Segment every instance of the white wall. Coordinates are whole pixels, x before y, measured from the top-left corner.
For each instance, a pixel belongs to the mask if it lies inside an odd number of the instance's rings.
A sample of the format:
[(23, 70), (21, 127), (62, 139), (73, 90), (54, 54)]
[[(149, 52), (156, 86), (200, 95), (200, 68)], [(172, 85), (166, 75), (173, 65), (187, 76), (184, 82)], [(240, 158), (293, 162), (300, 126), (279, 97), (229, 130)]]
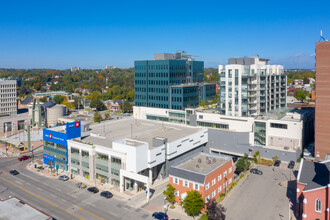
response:
[(155, 108), (143, 107), (133, 106), (133, 117), (136, 119), (140, 119), (144, 120), (148, 119), (146, 117), (147, 114), (154, 115), (164, 116), (169, 117), (168, 109)]
[(122, 140), (114, 141), (113, 143), (113, 147), (112, 145), (113, 150), (124, 152), (126, 153), (126, 170), (132, 172), (137, 173), (147, 168), (148, 166), (148, 143), (143, 142), (139, 142), (135, 140), (131, 140), (140, 144), (136, 146), (128, 145), (126, 141), (131, 141), (128, 139), (120, 139)]

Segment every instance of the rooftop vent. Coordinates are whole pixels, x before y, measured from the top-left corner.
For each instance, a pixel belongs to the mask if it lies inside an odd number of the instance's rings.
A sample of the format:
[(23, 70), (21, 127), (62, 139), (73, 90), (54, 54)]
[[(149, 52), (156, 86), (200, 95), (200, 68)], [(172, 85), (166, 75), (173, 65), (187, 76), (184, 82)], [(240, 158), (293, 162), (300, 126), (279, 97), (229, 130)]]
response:
[(201, 163), (203, 161), (200, 159), (198, 159), (198, 163)]
[(207, 164), (211, 164), (212, 161), (210, 160), (208, 160)]
[(196, 164), (196, 168), (200, 168), (199, 164)]
[(216, 162), (216, 158), (213, 158), (212, 162), (213, 160), (214, 164)]

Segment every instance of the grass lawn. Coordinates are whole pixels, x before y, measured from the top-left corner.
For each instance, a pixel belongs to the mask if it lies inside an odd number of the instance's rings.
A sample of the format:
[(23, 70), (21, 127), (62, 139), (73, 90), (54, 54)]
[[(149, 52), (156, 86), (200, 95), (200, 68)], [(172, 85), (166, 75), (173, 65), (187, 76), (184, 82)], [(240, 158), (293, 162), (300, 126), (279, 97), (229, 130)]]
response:
[(273, 161), (272, 160), (268, 160), (263, 158), (260, 158), (257, 163), (262, 165), (271, 166), (273, 165)]
[(201, 220), (208, 220), (208, 218), (206, 214), (204, 214), (198, 219)]

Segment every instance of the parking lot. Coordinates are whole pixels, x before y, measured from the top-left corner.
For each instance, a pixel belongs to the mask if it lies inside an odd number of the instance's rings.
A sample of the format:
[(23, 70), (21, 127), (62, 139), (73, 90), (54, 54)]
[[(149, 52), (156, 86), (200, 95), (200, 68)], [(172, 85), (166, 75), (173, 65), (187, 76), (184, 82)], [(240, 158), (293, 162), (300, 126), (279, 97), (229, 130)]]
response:
[[(244, 178), (239, 183), (227, 196), (221, 204), (227, 209), (226, 214), (227, 219), (232, 220), (265, 219), (269, 220), (274, 219), (289, 219), (289, 198), (293, 201), (295, 201), (295, 195), (296, 191), (295, 186), (295, 180), (296, 178), (293, 170), (287, 168), (287, 164), (282, 163), (280, 167), (270, 167), (258, 165), (254, 167), (263, 172), (263, 175), (259, 175), (250, 173)], [(296, 219), (293, 215), (292, 208), (291, 209), (291, 219)], [(297, 168), (296, 164), (295, 168)]]

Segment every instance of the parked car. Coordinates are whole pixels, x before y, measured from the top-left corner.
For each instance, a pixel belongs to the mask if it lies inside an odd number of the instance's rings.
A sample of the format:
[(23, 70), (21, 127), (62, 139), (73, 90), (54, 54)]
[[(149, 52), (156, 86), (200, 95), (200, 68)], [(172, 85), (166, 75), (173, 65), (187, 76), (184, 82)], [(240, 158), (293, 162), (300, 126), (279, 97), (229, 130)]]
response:
[(69, 180), (69, 177), (65, 175), (61, 175), (61, 177), (60, 175), (58, 179), (61, 180), (65, 181)]
[(252, 168), (250, 171), (250, 172), (255, 174), (262, 175), (263, 173), (263, 172), (255, 168)]
[(281, 163), (281, 160), (277, 160), (274, 162), (274, 166), (279, 167)]
[(89, 187), (87, 190), (94, 193), (98, 193), (100, 191), (95, 187)]
[(112, 198), (113, 196), (114, 195), (110, 192), (108, 191), (104, 191), (100, 193), (100, 195), (106, 198)]
[(18, 159), (19, 161), (23, 161), (31, 158), (31, 156), (24, 155), (24, 156), (19, 157)]
[(78, 183), (75, 185), (79, 188), (86, 188), (87, 186), (87, 185), (81, 182), (79, 183)]
[(16, 170), (12, 170), (11, 169), (10, 174), (14, 175), (18, 175), (20, 173)]
[(168, 218), (167, 214), (166, 214), (162, 212), (156, 212), (152, 214), (152, 217), (156, 219), (163, 220), (168, 220)]
[(289, 165), (288, 163), (288, 168), (291, 169), (293, 169), (295, 165), (295, 162), (294, 161), (290, 161)]

